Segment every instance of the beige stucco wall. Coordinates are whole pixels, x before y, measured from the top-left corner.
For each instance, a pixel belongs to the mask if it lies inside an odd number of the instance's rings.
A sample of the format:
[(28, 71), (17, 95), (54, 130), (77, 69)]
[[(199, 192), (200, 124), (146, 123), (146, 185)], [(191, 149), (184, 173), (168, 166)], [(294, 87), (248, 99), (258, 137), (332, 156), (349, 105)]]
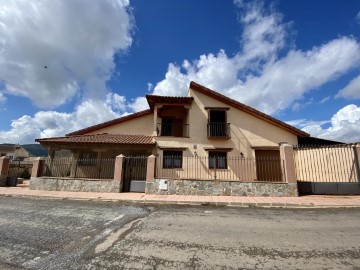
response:
[[(245, 158), (251, 158), (255, 157), (254, 147), (277, 147), (280, 142), (286, 142), (290, 144), (297, 144), (297, 136), (285, 130), (221, 102), (197, 91), (190, 89), (188, 94), (194, 98), (184, 122), (185, 124), (189, 124), (189, 138), (158, 136), (154, 138), (157, 144), (157, 149), (154, 154), (163, 155), (163, 149), (172, 148), (178, 148), (187, 149), (183, 156), (194, 156), (196, 151), (197, 156), (208, 156), (207, 148), (232, 148), (231, 152), (227, 156), (240, 156), (241, 152)], [(88, 134), (99, 134), (103, 133), (118, 134), (137, 134), (152, 135), (154, 127), (154, 115), (151, 114), (120, 123), (115, 125), (89, 132)], [(231, 135), (231, 139), (207, 139), (207, 132), (208, 114), (204, 107), (228, 107), (231, 109), (227, 111), (227, 120), (230, 124)], [(156, 123), (161, 123), (161, 118), (157, 117)]]
[(85, 134), (100, 134), (104, 133), (115, 134), (135, 134), (148, 135), (152, 135), (153, 129), (153, 116), (154, 115), (150, 114), (149, 115), (145, 115), (134, 119), (117, 124), (107, 127), (92, 131)]
[[(254, 157), (254, 152), (253, 147), (260, 147), (277, 146), (281, 142), (286, 142), (290, 144), (297, 144), (297, 136), (285, 130), (221, 102), (196, 91), (189, 89), (189, 96), (195, 97), (189, 112), (188, 120), (189, 128), (189, 138), (159, 137), (155, 138), (157, 143), (160, 148), (185, 148), (190, 149), (185, 154), (194, 155), (195, 150), (198, 156), (207, 156), (208, 154), (203, 148), (230, 148), (234, 149), (229, 154), (229, 156), (237, 156), (243, 153), (246, 158)], [(231, 139), (207, 139), (207, 132), (208, 114), (204, 107), (228, 107), (231, 109), (227, 111), (227, 122), (230, 123), (231, 135)], [(160, 149), (157, 154), (163, 154)], [(193, 149), (195, 144), (198, 149)]]

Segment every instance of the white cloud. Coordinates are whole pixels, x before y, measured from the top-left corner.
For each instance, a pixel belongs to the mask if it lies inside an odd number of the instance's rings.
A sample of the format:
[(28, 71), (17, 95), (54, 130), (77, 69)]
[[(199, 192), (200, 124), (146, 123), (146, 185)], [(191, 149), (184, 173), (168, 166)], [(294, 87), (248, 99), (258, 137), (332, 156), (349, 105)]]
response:
[(115, 109), (120, 111), (121, 112), (125, 112), (127, 107), (126, 106), (126, 98), (115, 93), (108, 93), (106, 96), (106, 103)]
[(316, 123), (302, 122), (296, 124), (300, 125), (307, 125), (302, 129), (309, 133), (313, 136), (322, 138), (327, 139), (346, 142), (360, 142), (360, 108), (359, 106), (351, 104), (344, 107), (334, 114), (330, 121), (330, 127), (326, 128), (322, 127), (324, 123), (327, 123), (327, 120), (323, 123)]
[(295, 102), (302, 99), (304, 94), (316, 89), (330, 81), (334, 80), (351, 69), (360, 65), (360, 45), (353, 37), (340, 37), (306, 51), (293, 48), (280, 56), (279, 52), (284, 49), (287, 38), (287, 25), (281, 23), (281, 16), (275, 12), (267, 14), (261, 5), (256, 2), (244, 4), (240, 0), (243, 13), (240, 20), (244, 29), (241, 41), (242, 48), (235, 56), (230, 57), (221, 49), (217, 55), (212, 54), (202, 55), (196, 60), (192, 61), (184, 60), (181, 67), (170, 62), (164, 79), (156, 84), (154, 88), (154, 94), (165, 95), (185, 95), (190, 81), (192, 80), (218, 91), (224, 94), (270, 114), (273, 114), (293, 106)]
[(360, 24), (360, 11), (359, 11), (356, 17), (357, 22)]
[(149, 106), (145, 97), (139, 97), (135, 99), (134, 98), (133, 102), (128, 104), (128, 109), (129, 107), (132, 111), (136, 112), (144, 110), (149, 109)]
[(318, 121), (303, 119), (298, 119), (294, 120), (286, 121), (287, 124), (298, 127), (298, 128), (302, 128), (310, 126), (318, 125), (321, 126), (327, 124), (331, 122), (330, 120), (322, 121)]
[(110, 77), (114, 67), (113, 56), (118, 51), (125, 50), (131, 45), (132, 17), (128, 9), (130, 3), (126, 0), (102, 0), (48, 1), (44, 0), (32, 1), (21, 0), (11, 1), (1, 0), (0, 23), (0, 80), (4, 85), (7, 94), (23, 96), (32, 100), (35, 105), (45, 108), (55, 107), (69, 100), (81, 89), (85, 98), (92, 98), (103, 97), (107, 91), (105, 83)]
[(153, 84), (148, 82), (147, 84), (148, 88), (148, 91), (151, 92), (152, 91), (154, 87)]
[(327, 102), (331, 99), (331, 96), (326, 96), (328, 97), (325, 97), (319, 101), (319, 104), (323, 104)]
[(123, 101), (120, 96), (120, 104), (118, 100), (119, 96), (113, 96), (105, 101), (96, 99), (86, 100), (78, 106), (73, 113), (64, 113), (53, 111), (38, 111), (33, 117), (26, 115), (12, 121), (11, 129), (7, 131), (0, 131), (0, 143), (33, 143), (35, 138), (63, 136), (67, 133), (96, 124), (119, 117), (124, 114), (122, 106), (119, 106)]
[(349, 99), (360, 99), (360, 76), (359, 76), (351, 80), (349, 84), (339, 91), (335, 98), (337, 98), (341, 97)]

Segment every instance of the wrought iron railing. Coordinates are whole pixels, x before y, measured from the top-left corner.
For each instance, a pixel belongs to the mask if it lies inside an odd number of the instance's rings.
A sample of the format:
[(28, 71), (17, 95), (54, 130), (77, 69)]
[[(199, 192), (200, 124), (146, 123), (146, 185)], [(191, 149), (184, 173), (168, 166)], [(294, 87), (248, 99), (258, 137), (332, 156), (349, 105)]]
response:
[(189, 126), (188, 124), (172, 123), (158, 123), (157, 126), (157, 135), (160, 136), (165, 136), (184, 137), (189, 137)]
[[(157, 156), (156, 161), (155, 176), (159, 179), (176, 179), (213, 180), (235, 181), (248, 182), (252, 182), (256, 181), (267, 182), (284, 182), (284, 174), (283, 161), (278, 158), (246, 158), (237, 156), (224, 158), (219, 157), (213, 158), (206, 156), (184, 156), (180, 157), (176, 156)], [(167, 166), (170, 164), (174, 164), (174, 166)]]
[(113, 179), (114, 175), (115, 159), (83, 159), (61, 158), (53, 158), (55, 159), (46, 158), (43, 164), (43, 167), (39, 176), (46, 177), (82, 178), (91, 179)]
[(212, 122), (214, 123), (208, 123), (207, 126), (207, 134), (208, 138), (225, 138), (227, 139), (231, 137), (230, 134), (230, 123), (216, 123)]

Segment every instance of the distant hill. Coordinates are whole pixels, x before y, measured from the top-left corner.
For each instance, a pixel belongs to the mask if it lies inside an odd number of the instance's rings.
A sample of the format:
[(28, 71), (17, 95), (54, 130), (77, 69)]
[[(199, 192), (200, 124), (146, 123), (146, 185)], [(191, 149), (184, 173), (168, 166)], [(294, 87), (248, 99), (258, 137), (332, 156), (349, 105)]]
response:
[(29, 155), (33, 157), (45, 157), (49, 154), (48, 153), (47, 149), (42, 146), (43, 145), (37, 144), (23, 144), (25, 145), (21, 145), (27, 152), (28, 150)]

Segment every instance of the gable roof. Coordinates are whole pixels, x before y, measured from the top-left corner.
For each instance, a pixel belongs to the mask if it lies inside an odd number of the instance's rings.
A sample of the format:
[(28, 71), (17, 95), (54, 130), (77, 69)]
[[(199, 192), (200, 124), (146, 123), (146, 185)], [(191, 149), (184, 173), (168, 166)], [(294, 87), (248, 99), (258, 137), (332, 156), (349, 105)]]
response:
[(46, 144), (47, 143), (51, 143), (60, 144), (64, 143), (69, 144), (121, 144), (144, 145), (152, 145), (156, 143), (153, 139), (153, 136), (147, 135), (125, 134), (109, 134), (105, 133), (103, 134), (77, 135), (70, 136), (64, 137), (58, 137), (50, 138), (36, 139), (35, 141)]
[(288, 124), (257, 110), (253, 108), (221, 94), (217, 92), (203, 86), (192, 81), (190, 84), (190, 88), (201, 93), (206, 95), (219, 101), (236, 108), (260, 119), (279, 127), (288, 131), (298, 136), (303, 137), (309, 137), (311, 136), (307, 133)]
[(122, 117), (118, 118), (105, 122), (95, 125), (79, 130), (67, 134), (64, 136), (82, 135), (87, 133), (93, 131), (117, 124), (147, 115), (152, 114), (152, 112), (149, 108), (148, 110), (146, 110), (135, 113)]

